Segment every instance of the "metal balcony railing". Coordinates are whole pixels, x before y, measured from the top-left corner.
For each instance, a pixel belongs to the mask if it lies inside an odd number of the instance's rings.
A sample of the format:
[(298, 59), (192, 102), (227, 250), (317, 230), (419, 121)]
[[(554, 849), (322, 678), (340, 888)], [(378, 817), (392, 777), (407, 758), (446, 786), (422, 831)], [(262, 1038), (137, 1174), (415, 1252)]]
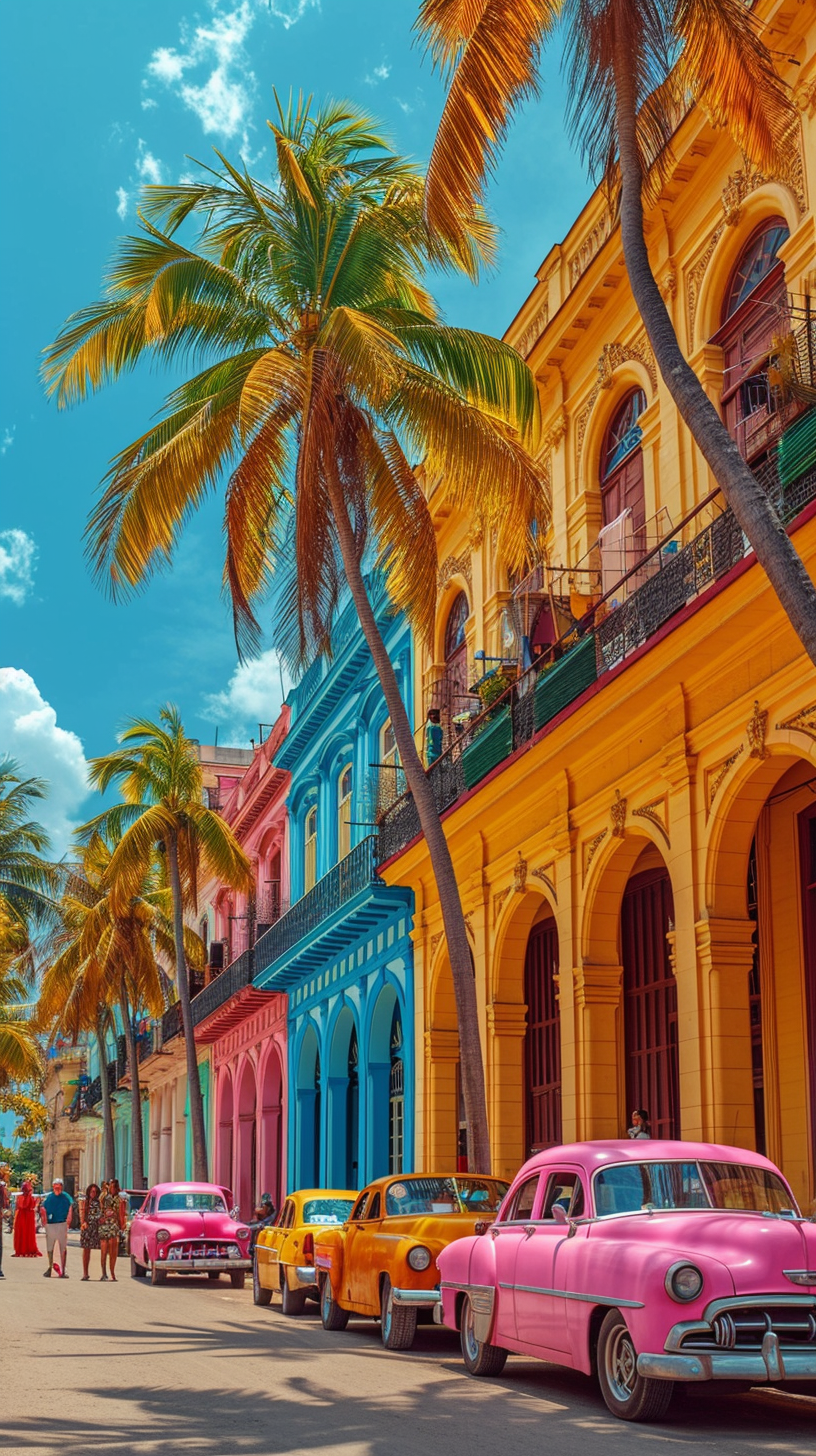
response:
[(365, 838), (340, 862), (284, 914), (272, 928), (259, 938), (254, 949), (256, 973), (268, 967), (340, 909), (361, 891), (377, 881), (376, 860), (377, 837), (372, 835)]
[(163, 1014), (161, 1020), (161, 1041), (162, 1045), (180, 1033), (182, 1029), (180, 1002), (175, 1002)]
[(252, 950), (245, 951), (193, 998), (191, 1004), (193, 1024), (198, 1025), (241, 990), (252, 982), (254, 955)]
[[(663, 627), (680, 610), (739, 564), (750, 548), (733, 514), (716, 490), (618, 582), (545, 657), (517, 679), (488, 709), (462, 726), (458, 738), (427, 770), (438, 810), (443, 813), (488, 772), (525, 744), (584, 692), (594, 681), (619, 665)], [(816, 497), (816, 466), (809, 460), (794, 478), (781, 478), (775, 452), (754, 471), (786, 526)], [(387, 810), (380, 823), (378, 861), (382, 862), (404, 849), (421, 831), (413, 795), (406, 793)]]

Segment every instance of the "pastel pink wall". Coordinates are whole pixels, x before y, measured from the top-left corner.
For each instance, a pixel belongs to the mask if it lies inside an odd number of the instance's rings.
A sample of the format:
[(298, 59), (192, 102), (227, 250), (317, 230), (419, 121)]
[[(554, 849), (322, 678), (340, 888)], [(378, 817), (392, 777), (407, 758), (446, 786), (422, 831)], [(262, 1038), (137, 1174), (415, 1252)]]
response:
[(212, 1052), (215, 1082), (215, 1135), (213, 1165), (216, 1181), (231, 1188), (244, 1219), (251, 1219), (255, 1203), (262, 1193), (268, 1191), (279, 1208), (285, 1195), (286, 1143), (286, 1043), (287, 997), (273, 992), (260, 1008), (256, 1002), (244, 1021), (213, 1044)]

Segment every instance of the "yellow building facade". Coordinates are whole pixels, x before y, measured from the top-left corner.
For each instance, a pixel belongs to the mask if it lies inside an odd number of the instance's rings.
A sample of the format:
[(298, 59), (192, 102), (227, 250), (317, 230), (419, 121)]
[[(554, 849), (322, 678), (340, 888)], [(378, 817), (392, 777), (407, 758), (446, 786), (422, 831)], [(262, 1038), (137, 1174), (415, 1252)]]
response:
[[(511, 1175), (533, 1149), (555, 1141), (625, 1135), (633, 1105), (648, 1109), (655, 1133), (765, 1148), (807, 1204), (816, 1191), (816, 676), (661, 380), (629, 289), (618, 231), (598, 190), (561, 243), (549, 251), (507, 338), (528, 360), (539, 383), (553, 517), (546, 541), (548, 567), (514, 583), (473, 520), (451, 506), (442, 481), (428, 488), (440, 558), (436, 639), (431, 653), (417, 652), (416, 703), (438, 709), (446, 750), (431, 769), (462, 894), (477, 983), (495, 1174)], [(811, 576), (816, 578), (815, 333), (816, 285), (816, 14), (796, 0), (769, 0), (757, 7), (772, 48), (787, 55), (801, 122), (788, 176), (768, 179), (747, 166), (726, 132), (692, 109), (675, 134), (673, 167), (646, 224), (651, 261), (684, 352), (780, 510)], [(416, 903), (417, 1167), (447, 1167), (463, 1150), (455, 1009), (438, 899), (425, 847), (406, 798), (390, 808), (382, 825), (385, 880), (413, 887)], [(500, 673), (506, 690), (483, 719), (474, 719), (485, 680)]]

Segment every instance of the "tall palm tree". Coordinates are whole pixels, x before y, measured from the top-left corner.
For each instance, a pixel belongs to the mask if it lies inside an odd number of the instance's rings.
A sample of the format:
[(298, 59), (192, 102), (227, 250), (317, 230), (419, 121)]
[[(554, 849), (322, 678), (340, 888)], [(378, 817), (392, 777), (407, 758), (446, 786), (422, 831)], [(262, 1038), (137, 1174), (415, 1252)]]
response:
[[(171, 897), (173, 958), (185, 1040), (195, 1179), (208, 1180), (206, 1132), (192, 1016), (189, 975), (190, 932), (185, 935), (184, 913), (197, 914), (200, 872), (238, 890), (250, 890), (254, 883), (250, 864), (225, 820), (204, 805), (201, 767), (192, 742), (186, 737), (178, 710), (172, 705), (161, 708), (159, 723), (137, 718), (119, 735), (120, 748), (90, 762), (91, 782), (102, 792), (118, 782), (124, 801), (106, 810), (78, 832), (88, 842), (101, 835), (114, 845), (107, 872), (114, 915), (137, 897), (158, 851), (163, 858)], [(140, 950), (134, 937), (133, 956)]]
[(602, 173), (618, 201), (624, 257), (632, 290), (663, 379), (812, 661), (816, 664), (816, 589), (775, 511), (684, 356), (652, 270), (644, 235), (644, 195), (658, 183), (670, 154), (670, 138), (684, 104), (692, 98), (727, 126), (747, 156), (761, 169), (777, 176), (788, 171), (795, 114), (790, 97), (745, 0), (422, 0), (417, 25), (435, 61), (450, 78), (449, 91), (428, 170), (426, 213), (430, 228), (454, 244), (466, 232), (515, 110), (536, 88), (540, 47), (560, 20), (565, 38), (572, 126), (594, 173)]
[(28, 942), (16, 921), (0, 906), (0, 1093), (40, 1080), (42, 1070), (42, 1059), (30, 1002), (31, 985), (28, 970)]
[(23, 778), (18, 763), (5, 755), (0, 760), (0, 910), (7, 934), (20, 930), (27, 938), (35, 927), (53, 920), (59, 881), (58, 871), (47, 857), (50, 846), (48, 834), (40, 823), (30, 817), (33, 804), (47, 796), (47, 784), (39, 778)]
[[(514, 351), (493, 338), (444, 325), (422, 281), (426, 264), (474, 269), (493, 247), (491, 233), (476, 213), (453, 245), (432, 243), (422, 218), (422, 176), (386, 147), (370, 119), (348, 106), (299, 104), (280, 113), (274, 127), (278, 177), (265, 186), (221, 159), (222, 170), (197, 183), (145, 189), (142, 235), (123, 241), (109, 273), (107, 298), (71, 318), (48, 353), (45, 380), (62, 405), (77, 400), (133, 365), (147, 350), (166, 363), (190, 354), (207, 366), (171, 394), (165, 418), (117, 457), (88, 529), (90, 559), (118, 596), (168, 562), (182, 525), (227, 470), (225, 581), (232, 597), (239, 647), (258, 640), (256, 610), (285, 551), (286, 525), (293, 516), (296, 578), (283, 606), (295, 619), (301, 662), (330, 647), (333, 616), (344, 580), (349, 589), (382, 687), (438, 886), (457, 1004), (463, 1088), (472, 1166), (489, 1171), (490, 1151), (474, 977), (458, 886), (433, 793), (421, 763), (395, 675), (366, 590), (363, 563), (377, 559), (386, 571), (391, 596), (423, 638), (429, 638), (436, 605), (436, 548), (430, 513), (409, 459), (423, 457), (430, 477), (445, 473), (453, 500), (469, 508), (513, 567), (526, 560), (531, 522), (548, 520), (546, 489), (527, 451), (537, 423), (537, 395), (530, 371)], [(177, 240), (181, 224), (198, 227), (197, 249)]]

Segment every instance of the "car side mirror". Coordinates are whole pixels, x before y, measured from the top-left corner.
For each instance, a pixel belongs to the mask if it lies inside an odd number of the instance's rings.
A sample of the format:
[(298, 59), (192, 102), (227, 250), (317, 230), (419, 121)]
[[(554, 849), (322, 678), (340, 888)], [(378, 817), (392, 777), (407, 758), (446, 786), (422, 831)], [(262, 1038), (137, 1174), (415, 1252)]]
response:
[(564, 1226), (569, 1225), (569, 1219), (567, 1213), (561, 1204), (555, 1203), (552, 1208), (552, 1216), (555, 1223)]
[(238, 1206), (234, 1206), (229, 1212), (230, 1218), (235, 1221), (240, 1221), (240, 1210)]

